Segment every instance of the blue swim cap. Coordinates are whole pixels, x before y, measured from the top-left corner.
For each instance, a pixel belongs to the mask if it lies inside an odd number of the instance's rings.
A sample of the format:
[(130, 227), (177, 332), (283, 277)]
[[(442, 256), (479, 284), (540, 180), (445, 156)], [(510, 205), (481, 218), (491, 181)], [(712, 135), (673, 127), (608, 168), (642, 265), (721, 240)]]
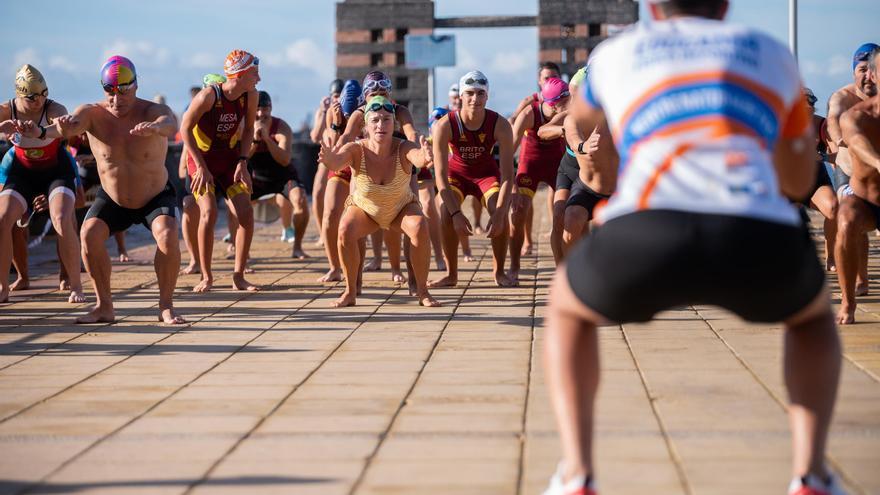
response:
[(449, 109), (444, 107), (435, 107), (432, 111), (429, 118), (429, 127), (433, 125), (433, 123), (439, 120), (443, 117), (449, 113)]
[(344, 115), (348, 117), (360, 106), (362, 93), (361, 84), (356, 80), (352, 79), (345, 82), (341, 91), (340, 98), (340, 103)]
[(853, 63), (852, 70), (855, 71), (856, 67), (859, 63), (867, 60), (871, 52), (876, 49), (879, 48), (877, 44), (873, 43), (865, 43), (856, 49), (853, 56)]

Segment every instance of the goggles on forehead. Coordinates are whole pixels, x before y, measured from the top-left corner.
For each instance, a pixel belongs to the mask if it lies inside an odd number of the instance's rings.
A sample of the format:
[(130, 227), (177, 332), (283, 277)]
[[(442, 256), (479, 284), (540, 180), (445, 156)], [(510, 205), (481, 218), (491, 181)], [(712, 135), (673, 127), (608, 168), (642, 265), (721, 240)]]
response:
[(26, 95), (21, 96), (29, 101), (34, 101), (39, 97), (46, 97), (48, 94), (48, 89), (44, 89), (39, 93), (34, 93)]
[(378, 87), (386, 91), (391, 89), (392, 85), (391, 81), (388, 79), (383, 79), (379, 80), (370, 80), (365, 82), (363, 88), (363, 93), (367, 93), (376, 90)]
[(136, 80), (129, 83), (119, 85), (115, 85), (106, 83), (102, 83), (102, 87), (105, 93), (112, 94), (126, 94), (130, 92), (132, 88), (136, 87)]
[(470, 77), (464, 81), (465, 85), (471, 86), (474, 85), (479, 85), (484, 86), (488, 84), (488, 80), (484, 78), (474, 78)]
[(375, 112), (383, 109), (393, 115), (394, 113), (394, 106), (390, 103), (383, 103), (375, 102), (367, 106), (365, 110), (365, 114), (371, 112)]

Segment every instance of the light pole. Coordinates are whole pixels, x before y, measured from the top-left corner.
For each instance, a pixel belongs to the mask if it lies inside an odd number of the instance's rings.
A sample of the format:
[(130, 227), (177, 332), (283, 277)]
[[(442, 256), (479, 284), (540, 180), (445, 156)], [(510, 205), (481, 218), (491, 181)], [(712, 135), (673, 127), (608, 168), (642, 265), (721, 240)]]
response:
[(797, 37), (797, 0), (789, 0), (789, 42), (790, 48), (796, 60), (798, 58)]

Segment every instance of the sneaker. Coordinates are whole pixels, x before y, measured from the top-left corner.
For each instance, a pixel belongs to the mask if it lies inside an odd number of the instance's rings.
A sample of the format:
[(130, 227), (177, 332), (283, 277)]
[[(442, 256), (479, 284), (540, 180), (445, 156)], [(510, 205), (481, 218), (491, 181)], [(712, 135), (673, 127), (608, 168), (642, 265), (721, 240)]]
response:
[(809, 474), (800, 478), (795, 478), (791, 483), (788, 490), (788, 495), (847, 495), (845, 490), (838, 484), (833, 476), (829, 476), (827, 480), (822, 480), (820, 477), (813, 474)]
[(562, 468), (561, 462), (550, 481), (548, 488), (544, 491), (543, 495), (597, 495), (593, 481), (590, 476), (576, 478), (571, 480), (567, 483), (563, 483)]
[(280, 238), (281, 242), (287, 242), (291, 243), (294, 242), (295, 232), (293, 228), (283, 228)]

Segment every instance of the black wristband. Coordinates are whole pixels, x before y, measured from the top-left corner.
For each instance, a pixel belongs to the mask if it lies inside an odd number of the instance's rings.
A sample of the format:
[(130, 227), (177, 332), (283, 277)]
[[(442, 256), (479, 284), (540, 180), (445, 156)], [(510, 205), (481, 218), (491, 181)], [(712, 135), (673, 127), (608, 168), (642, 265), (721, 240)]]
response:
[(46, 135), (47, 131), (47, 128), (42, 126), (43, 125), (40, 125), (38, 126), (41, 131), (40, 135), (39, 135), (38, 139), (44, 139)]
[(580, 154), (586, 154), (588, 153), (584, 152), (583, 147), (586, 142), (587, 141), (583, 141), (577, 145), (577, 152)]
[(243, 155), (241, 156), (239, 156), (238, 161), (244, 160), (247, 161), (248, 159), (248, 157)]
[(457, 214), (463, 213), (462, 212), (460, 209), (450, 214), (450, 217), (454, 217)]
[(331, 123), (329, 127), (330, 127), (330, 129), (338, 133), (339, 132), (343, 130), (342, 126)]

